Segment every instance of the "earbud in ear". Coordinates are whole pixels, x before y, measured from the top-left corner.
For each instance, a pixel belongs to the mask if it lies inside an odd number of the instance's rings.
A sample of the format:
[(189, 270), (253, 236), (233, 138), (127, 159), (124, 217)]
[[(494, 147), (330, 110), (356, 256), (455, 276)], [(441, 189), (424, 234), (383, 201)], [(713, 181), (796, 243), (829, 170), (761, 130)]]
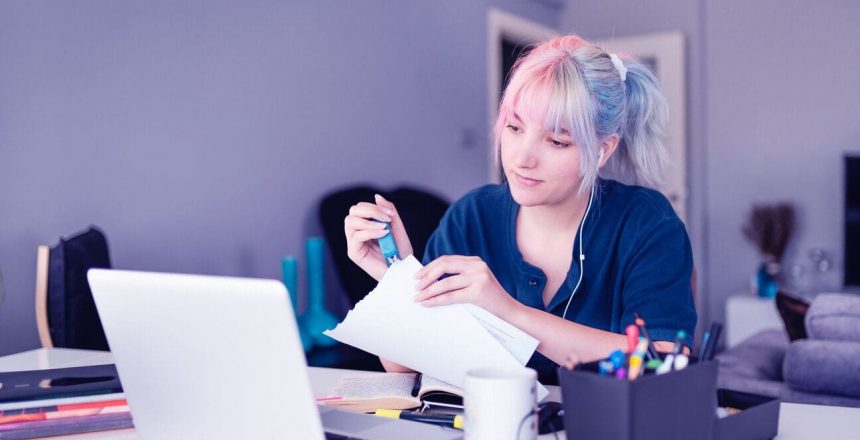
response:
[(601, 148), (599, 152), (598, 161), (598, 166), (603, 160), (605, 150), (604, 148)]

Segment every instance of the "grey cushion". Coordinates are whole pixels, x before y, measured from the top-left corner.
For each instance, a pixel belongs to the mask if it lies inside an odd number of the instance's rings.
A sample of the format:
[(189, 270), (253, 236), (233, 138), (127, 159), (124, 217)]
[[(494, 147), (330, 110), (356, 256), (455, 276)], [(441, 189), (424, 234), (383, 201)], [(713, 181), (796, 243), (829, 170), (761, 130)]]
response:
[(817, 295), (806, 315), (805, 321), (807, 336), (811, 339), (847, 341), (860, 342), (860, 295), (839, 293), (829, 293)]
[(819, 393), (824, 393), (855, 397), (860, 397), (860, 343), (854, 342), (815, 340), (808, 339), (796, 341), (791, 344), (786, 354), (783, 364), (783, 377), (788, 386), (796, 390)]
[(740, 378), (776, 381), (782, 381), (782, 365), (784, 356), (790, 342), (784, 330), (764, 330), (750, 337), (731, 349), (724, 352), (716, 357), (720, 365), (720, 373)]

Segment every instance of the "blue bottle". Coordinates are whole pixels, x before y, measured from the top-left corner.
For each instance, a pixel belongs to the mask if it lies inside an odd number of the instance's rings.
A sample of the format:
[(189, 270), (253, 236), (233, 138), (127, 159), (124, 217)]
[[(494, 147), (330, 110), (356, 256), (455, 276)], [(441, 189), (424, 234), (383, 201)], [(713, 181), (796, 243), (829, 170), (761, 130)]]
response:
[(758, 272), (756, 274), (756, 284), (758, 296), (764, 298), (775, 298), (778, 291), (778, 285), (776, 279), (768, 270), (768, 263), (762, 263), (759, 268)]
[(317, 237), (307, 238), (306, 245), (307, 275), (308, 307), (303, 317), (303, 326), (314, 345), (325, 347), (336, 345), (337, 341), (323, 334), (323, 331), (334, 328), (339, 322), (332, 314), (325, 309), (324, 266), (324, 239)]
[(298, 307), (298, 297), (299, 293), (298, 289), (297, 262), (295, 256), (285, 256), (282, 261), (282, 273), (283, 281), (286, 287), (291, 300), (292, 310), (295, 315), (301, 341), (304, 350), (307, 351), (312, 347), (312, 342), (304, 326), (304, 317), (299, 314)]

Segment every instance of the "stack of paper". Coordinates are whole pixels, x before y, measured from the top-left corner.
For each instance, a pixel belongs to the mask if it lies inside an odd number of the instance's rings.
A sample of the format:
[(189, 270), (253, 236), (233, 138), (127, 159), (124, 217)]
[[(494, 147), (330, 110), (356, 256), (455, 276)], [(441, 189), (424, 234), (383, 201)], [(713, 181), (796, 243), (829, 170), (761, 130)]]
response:
[[(474, 305), (462, 304), (434, 307), (425, 307), (414, 301), (416, 280), (414, 276), (423, 266), (411, 256), (390, 267), (376, 288), (354, 307), (340, 325), (323, 333), (335, 339), (461, 388), (468, 370), (485, 367), (521, 367), (528, 361), (539, 343), (536, 339), (488, 312)], [(549, 391), (538, 385), (538, 399), (542, 400)]]

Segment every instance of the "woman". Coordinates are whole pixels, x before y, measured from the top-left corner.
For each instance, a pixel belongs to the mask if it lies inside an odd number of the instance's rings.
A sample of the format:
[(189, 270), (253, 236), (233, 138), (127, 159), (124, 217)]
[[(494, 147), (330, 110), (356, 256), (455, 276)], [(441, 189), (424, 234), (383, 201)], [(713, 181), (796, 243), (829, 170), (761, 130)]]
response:
[[(481, 187), (465, 195), (448, 210), (428, 243), (424, 259), (425, 267), (417, 273), (419, 293), (415, 299), (428, 307), (462, 302), (477, 304), (540, 340), (536, 353), (528, 364), (543, 377), (552, 377), (556, 367), (570, 355), (585, 361), (606, 357), (612, 350), (626, 347), (625, 327), (633, 322), (636, 312), (643, 317), (658, 350), (669, 351), (678, 329), (692, 335), (697, 320), (691, 291), (692, 253), (685, 227), (665, 197), (658, 192), (665, 155), (662, 136), (668, 115), (666, 103), (653, 74), (645, 66), (629, 58), (622, 59), (575, 36), (565, 36), (538, 45), (516, 65), (501, 102), (493, 138), (507, 183)], [(373, 277), (380, 280), (386, 268), (375, 240), (384, 235), (384, 225), (366, 219), (388, 222), (402, 256), (413, 253), (407, 234), (394, 205), (377, 195), (375, 202), (354, 205), (345, 220), (349, 257)], [(401, 366), (382, 360), (388, 371), (403, 371)]]

